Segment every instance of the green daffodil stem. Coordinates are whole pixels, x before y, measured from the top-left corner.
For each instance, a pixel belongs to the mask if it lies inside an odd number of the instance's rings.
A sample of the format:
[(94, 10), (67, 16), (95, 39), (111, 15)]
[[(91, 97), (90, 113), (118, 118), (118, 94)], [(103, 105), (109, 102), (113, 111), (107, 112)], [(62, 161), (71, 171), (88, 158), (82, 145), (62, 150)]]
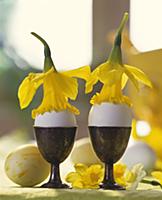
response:
[(153, 180), (148, 180), (144, 179), (140, 182), (142, 183), (149, 184), (155, 186), (160, 186), (162, 189), (162, 185), (158, 182)]
[(55, 72), (56, 70), (56, 69), (54, 65), (53, 61), (51, 57), (51, 52), (49, 46), (45, 40), (37, 34), (35, 32), (31, 32), (31, 34), (37, 38), (37, 39), (43, 43), (44, 47), (44, 57), (45, 55), (44, 64), (44, 71), (47, 72), (52, 66), (54, 69)]
[(117, 31), (117, 36), (116, 34), (117, 38), (119, 34), (120, 36), (126, 23), (128, 19), (128, 14), (129, 13), (125, 12), (121, 22)]
[(112, 63), (117, 63), (122, 64), (122, 59), (121, 44), (121, 35), (124, 27), (128, 19), (128, 14), (126, 11), (125, 13), (120, 24), (116, 34), (113, 47), (110, 54), (109, 59)]

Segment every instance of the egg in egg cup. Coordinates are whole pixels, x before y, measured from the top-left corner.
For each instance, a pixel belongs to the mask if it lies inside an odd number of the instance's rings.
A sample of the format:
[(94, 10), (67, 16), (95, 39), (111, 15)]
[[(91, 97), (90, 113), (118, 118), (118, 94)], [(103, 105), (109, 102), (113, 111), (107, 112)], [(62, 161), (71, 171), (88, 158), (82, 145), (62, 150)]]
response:
[(44, 69), (42, 73), (31, 73), (24, 79), (20, 85), (18, 92), (18, 96), (20, 104), (21, 109), (25, 108), (29, 105), (33, 98), (38, 88), (43, 84), (43, 97), (42, 102), (37, 108), (32, 110), (32, 116), (35, 120), (34, 125), (35, 135), (39, 150), (43, 157), (47, 161), (51, 164), (51, 172), (50, 177), (48, 182), (42, 185), (42, 187), (49, 188), (69, 188), (69, 186), (62, 183), (60, 176), (59, 164), (67, 158), (71, 151), (74, 143), (77, 126), (75, 115), (79, 114), (79, 110), (68, 102), (69, 99), (74, 100), (76, 99), (78, 92), (78, 83), (76, 78), (81, 78), (85, 80), (89, 77), (90, 73), (90, 67), (86, 66), (76, 69), (68, 71), (62, 72), (58, 72), (55, 66), (51, 57), (50, 49), (48, 45), (44, 39), (37, 34), (32, 32), (32, 36), (33, 35), (43, 43), (44, 47), (44, 53), (45, 57), (44, 64)]
[(115, 182), (113, 174), (113, 164), (119, 160), (125, 151), (125, 150), (127, 146), (131, 131), (131, 127), (132, 115), (131, 110), (125, 105), (117, 105), (110, 103), (103, 103), (100, 105), (93, 105), (90, 111), (89, 116), (89, 130), (91, 142), (95, 152), (99, 159), (104, 163), (105, 163), (105, 172), (104, 179), (100, 187), (104, 189), (121, 190), (125, 189), (124, 188), (116, 183)]
[(69, 186), (67, 185), (62, 183), (60, 176), (59, 165), (67, 158), (71, 151), (74, 143), (77, 126), (76, 121), (74, 114), (67, 111), (57, 112), (53, 111), (51, 112), (47, 112), (42, 115), (38, 115), (35, 120), (34, 129), (38, 147), (41, 153), (45, 160), (51, 163), (51, 172), (50, 177), (48, 182), (42, 185), (42, 187), (51, 188), (69, 188)]
[(90, 103), (93, 104), (89, 114), (89, 129), (91, 142), (95, 152), (98, 157), (101, 161), (105, 163), (105, 172), (104, 179), (100, 186), (103, 189), (120, 190), (124, 190), (124, 188), (116, 183), (114, 179), (113, 170), (113, 164), (119, 160), (123, 154), (127, 146), (129, 139), (131, 131), (131, 127), (132, 115), (130, 107), (132, 105), (131, 101), (127, 96), (123, 95), (122, 91), (126, 85), (129, 78), (138, 90), (139, 88), (139, 81), (147, 86), (152, 87), (151, 83), (145, 74), (140, 70), (135, 67), (123, 64), (122, 60), (121, 43), (121, 37), (122, 31), (128, 18), (128, 13), (125, 13), (117, 32), (115, 39), (114, 44), (109, 57), (107, 61), (98, 66), (91, 74), (86, 84), (86, 94), (92, 91), (94, 85), (99, 81), (103, 84), (102, 88), (100, 92), (95, 94), (91, 99)]

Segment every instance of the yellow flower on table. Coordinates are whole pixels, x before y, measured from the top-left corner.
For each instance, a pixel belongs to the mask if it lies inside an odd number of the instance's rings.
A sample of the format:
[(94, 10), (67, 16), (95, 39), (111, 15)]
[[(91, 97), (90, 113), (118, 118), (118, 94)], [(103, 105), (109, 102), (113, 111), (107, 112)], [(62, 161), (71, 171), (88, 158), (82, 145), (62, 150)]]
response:
[(79, 163), (77, 164), (75, 164), (74, 167), (76, 172), (71, 172), (67, 175), (66, 180), (67, 182), (71, 183), (73, 188), (81, 188), (79, 189), (88, 188), (93, 188), (91, 189), (99, 188), (99, 182), (100, 184), (103, 178), (104, 173), (103, 168), (101, 165), (97, 164), (92, 165), (88, 167), (89, 166)]
[(138, 185), (143, 179), (146, 175), (146, 170), (145, 172), (144, 167), (141, 163), (137, 163), (139, 164), (134, 165), (131, 170), (127, 170), (124, 176), (125, 176), (125, 179), (127, 183), (127, 189), (131, 190), (135, 190), (138, 186)]
[(90, 72), (90, 68), (89, 66), (85, 66), (74, 70), (71, 70), (63, 72), (58, 72), (55, 67), (51, 57), (51, 53), (48, 45), (40, 36), (35, 33), (31, 33), (40, 40), (44, 45), (45, 60), (44, 63), (44, 71), (41, 73), (31, 73), (24, 79), (19, 87), (18, 94), (21, 109), (23, 109), (27, 107), (31, 102), (38, 88), (42, 85), (43, 85), (43, 98), (42, 102), (38, 108), (32, 110), (32, 116), (34, 119), (37, 115), (52, 111), (58, 111), (68, 110), (73, 113), (75, 114), (79, 114), (79, 110), (68, 102), (69, 99), (74, 100), (76, 99), (78, 92), (78, 83), (76, 78), (81, 78), (85, 80), (87, 80), (89, 76)]
[[(104, 167), (99, 164), (95, 164), (88, 166), (84, 164), (80, 163), (74, 165), (75, 171), (76, 172), (70, 172), (66, 177), (66, 181), (70, 183), (71, 183), (73, 188), (83, 189), (87, 188), (88, 189), (95, 189), (99, 188), (99, 184), (103, 181), (104, 175)], [(131, 169), (133, 170), (128, 170), (126, 165), (121, 163), (118, 163), (114, 165), (114, 177), (116, 182), (120, 185), (130, 189), (136, 189), (138, 185), (138, 184), (146, 174), (147, 173), (143, 170), (143, 166), (140, 164), (136, 165)]]
[(125, 187), (127, 186), (127, 183), (125, 177), (125, 173), (127, 169), (127, 166), (126, 165), (121, 163), (118, 163), (114, 165), (114, 178), (117, 184), (118, 184)]
[(126, 85), (126, 84), (129, 78), (138, 90), (139, 88), (139, 82), (140, 82), (150, 87), (152, 87), (152, 85), (150, 81), (144, 73), (139, 69), (135, 67), (124, 64), (123, 64), (122, 60), (121, 41), (121, 37), (122, 31), (126, 22), (128, 18), (128, 13), (125, 13), (117, 32), (114, 43), (114, 45), (110, 54), (109, 59), (105, 62), (99, 65), (91, 74), (86, 84), (86, 93), (88, 93), (92, 91), (94, 85), (99, 81), (103, 84), (103, 86), (100, 92), (101, 93), (96, 93), (92, 98), (90, 102), (93, 104), (99, 104), (103, 102), (122, 103), (124, 103), (130, 106), (131, 105), (131, 101), (128, 97), (123, 95), (122, 91)]

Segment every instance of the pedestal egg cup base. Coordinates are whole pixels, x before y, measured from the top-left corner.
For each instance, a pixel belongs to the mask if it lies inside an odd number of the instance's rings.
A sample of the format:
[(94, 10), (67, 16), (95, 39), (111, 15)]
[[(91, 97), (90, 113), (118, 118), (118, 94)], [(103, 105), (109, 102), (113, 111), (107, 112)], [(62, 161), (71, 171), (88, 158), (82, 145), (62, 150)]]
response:
[(44, 184), (40, 187), (43, 188), (50, 188), (63, 189), (70, 189), (70, 186), (66, 184), (60, 183), (53, 183), (49, 182)]
[(106, 190), (127, 190), (125, 188), (121, 186), (116, 183), (113, 184), (109, 183), (102, 183), (99, 185), (101, 189)]

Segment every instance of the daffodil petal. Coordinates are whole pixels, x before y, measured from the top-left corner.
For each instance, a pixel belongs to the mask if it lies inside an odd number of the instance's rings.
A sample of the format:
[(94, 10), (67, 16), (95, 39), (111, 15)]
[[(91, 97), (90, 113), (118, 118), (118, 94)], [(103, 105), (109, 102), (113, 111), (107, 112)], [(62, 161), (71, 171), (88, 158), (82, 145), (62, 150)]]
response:
[(139, 86), (138, 81), (137, 82), (135, 75), (134, 77), (134, 73), (133, 75), (126, 67), (125, 69), (125, 73), (132, 82), (136, 88), (138, 90), (139, 90)]
[(138, 176), (143, 170), (144, 172), (144, 168), (143, 164), (139, 163), (135, 165), (134, 165), (131, 170), (131, 172), (137, 175)]
[(88, 169), (88, 170), (97, 171), (101, 170), (102, 169), (102, 165), (98, 164), (95, 164), (91, 165)]
[(78, 180), (79, 181), (76, 181), (72, 183), (72, 187), (77, 189), (81, 189), (85, 188), (82, 182)]
[(125, 164), (119, 163), (118, 163), (114, 165), (114, 176), (117, 177), (123, 177), (124, 173), (125, 173), (126, 169), (127, 168)]
[(115, 178), (116, 183), (124, 187), (127, 186), (127, 183), (124, 177), (119, 177), (121, 178)]
[(144, 169), (144, 167), (141, 163), (137, 163), (139, 164), (134, 165), (131, 170), (130, 172), (133, 174), (131, 175), (135, 177), (132, 177), (132, 180), (130, 176), (129, 178), (131, 179), (127, 180), (129, 184), (128, 183), (127, 189), (131, 190), (135, 190), (138, 186), (138, 185), (141, 181), (146, 175), (146, 173)]
[(74, 167), (77, 173), (81, 174), (86, 171), (84, 170), (87, 170), (88, 166), (84, 164), (80, 163), (78, 163), (74, 165)]
[(123, 73), (122, 78), (122, 82), (121, 83), (122, 89), (124, 89), (126, 85), (128, 80), (128, 75), (127, 77), (125, 73)]
[(151, 82), (144, 72), (137, 68), (132, 66), (126, 65), (124, 65), (125, 69), (126, 67), (128, 71), (129, 69), (129, 72), (133, 74), (136, 78), (137, 80), (148, 86), (152, 88), (152, 83)]
[(99, 79), (98, 80), (98, 75), (99, 69), (98, 68), (94, 70), (89, 77), (89, 78), (86, 83), (86, 87), (85, 92), (86, 94), (91, 92), (93, 88), (93, 86), (97, 83)]
[(99, 81), (101, 77), (101, 73), (102, 75), (104, 71), (105, 72), (109, 71), (109, 63), (107, 62), (105, 62), (103, 63), (96, 67), (96, 68), (91, 74), (89, 77), (89, 78), (86, 83), (86, 88), (85, 93), (90, 93), (92, 91), (93, 87), (98, 81), (98, 79)]
[(130, 182), (134, 182), (136, 178), (135, 174), (132, 172), (128, 170), (127, 172), (126, 170), (125, 177), (126, 181), (132, 183)]
[(92, 166), (88, 167), (86, 171), (87, 175), (85, 173), (85, 180), (84, 182), (88, 184), (86, 185), (92, 185), (96, 186), (94, 185), (98, 184), (103, 180), (104, 176), (104, 170), (102, 166), (98, 164), (93, 164), (95, 165), (90, 165)]
[(27, 107), (31, 102), (37, 90), (43, 82), (43, 79), (45, 75), (43, 74), (45, 73), (41, 73), (33, 74), (35, 73), (30, 73), (22, 82), (19, 87), (18, 92), (18, 96), (20, 104), (21, 109), (23, 109)]
[(78, 87), (77, 82), (75, 78), (71, 78), (65, 75), (55, 72), (52, 70), (49, 72), (48, 72), (44, 78), (43, 87), (43, 91), (44, 93), (42, 102), (40, 106), (32, 111), (32, 116), (34, 119), (37, 115), (42, 114), (45, 112), (50, 112), (54, 110), (54, 111), (59, 112), (64, 110), (68, 110), (73, 113), (75, 114), (79, 114), (79, 110), (70, 104), (68, 102), (68, 98), (75, 99), (78, 91), (77, 88)]
[(89, 168), (88, 166), (87, 173), (91, 174), (89, 173), (94, 174), (97, 176), (98, 176), (98, 181), (100, 178), (100, 176), (102, 180), (103, 178), (104, 170), (102, 166), (103, 165), (97, 164), (95, 164), (91, 165)]
[(75, 172), (71, 172), (66, 176), (65, 180), (70, 183), (72, 183), (78, 180), (80, 181), (81, 178), (79, 174)]
[(103, 70), (101, 75), (100, 73), (100, 76), (99, 80), (103, 83), (107, 84), (109, 86), (113, 86), (111, 85), (115, 84), (121, 80), (122, 74), (123, 72), (119, 70), (114, 69), (110, 71), (105, 72)]
[(99, 75), (101, 75), (102, 72), (106, 72), (112, 70), (110, 62), (107, 61), (107, 62), (102, 63), (98, 66), (96, 67), (99, 69), (100, 73)]
[(75, 77), (80, 78), (86, 80), (89, 78), (91, 70), (90, 72), (90, 66), (84, 66), (76, 69), (63, 72), (60, 73), (70, 77)]
[(54, 84), (58, 89), (59, 90), (67, 97), (68, 97), (73, 100), (75, 100), (78, 93), (78, 83), (76, 79), (59, 73), (53, 73), (52, 76), (54, 76), (50, 79), (53, 79), (51, 84)]
[(108, 77), (107, 77), (109, 72), (113, 70), (114, 69), (110, 69), (112, 68), (108, 65), (110, 65), (109, 62), (105, 62), (101, 64), (95, 69), (98, 69), (98, 77), (100, 81), (104, 83), (108, 81)]
[(104, 84), (102, 88), (100, 93), (96, 93), (91, 99), (90, 103), (93, 104), (101, 104), (103, 102), (111, 102), (117, 104), (121, 103), (126, 104), (129, 106), (133, 105), (132, 104), (129, 98), (125, 96), (121, 93), (120, 86), (121, 88), (120, 84), (119, 86), (116, 84), (110, 87), (108, 85)]

